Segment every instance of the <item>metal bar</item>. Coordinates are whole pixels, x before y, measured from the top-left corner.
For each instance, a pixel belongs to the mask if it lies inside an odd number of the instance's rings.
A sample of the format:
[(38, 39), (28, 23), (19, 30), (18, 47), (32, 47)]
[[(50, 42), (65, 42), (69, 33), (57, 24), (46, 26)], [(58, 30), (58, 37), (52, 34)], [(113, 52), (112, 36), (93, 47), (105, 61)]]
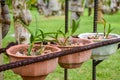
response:
[(93, 32), (97, 32), (97, 24), (98, 12), (98, 0), (94, 0), (94, 21)]
[(96, 66), (102, 62), (104, 60), (93, 60), (92, 64), (93, 63), (92, 67), (93, 65), (92, 70), (93, 70), (92, 75), (92, 80), (96, 80)]
[[(68, 4), (69, 4), (68, 0), (65, 0), (65, 33), (69, 32), (68, 31), (68, 11), (69, 7)], [(68, 74), (68, 70), (66, 69), (64, 69), (64, 80), (67, 80)]]
[(120, 42), (120, 38), (116, 39), (114, 39), (100, 42), (96, 43), (83, 46), (77, 47), (63, 51), (52, 53), (54, 54), (49, 54), (37, 57), (28, 59), (15, 62), (9, 63), (10, 64), (1, 65), (0, 68), (0, 72), (3, 71), (10, 69), (16, 68), (22, 66), (28, 65), (34, 63), (47, 60), (52, 59), (58, 57), (59, 57), (70, 54), (74, 54), (74, 53), (83, 51), (95, 48), (107, 45), (116, 43)]
[(104, 60), (99, 60), (95, 61), (95, 66), (96, 66), (102, 62)]
[(65, 33), (69, 32), (68, 31), (68, 13), (69, 5), (68, 7), (69, 1), (67, 0), (65, 0)]
[(0, 54), (4, 53), (6, 50), (6, 48), (0, 48)]
[(8, 44), (6, 48), (0, 48), (0, 54), (7, 52), (6, 51), (6, 49), (11, 48), (9, 47), (19, 44), (16, 42), (17, 43), (12, 42)]
[(95, 60), (93, 60), (92, 63), (93, 63), (92, 66), (92, 80), (96, 80), (96, 71)]
[(68, 80), (68, 69), (64, 69), (64, 80)]
[[(96, 33), (97, 31), (97, 24), (98, 12), (98, 0), (94, 0), (94, 19), (93, 32)], [(92, 76), (92, 80), (96, 80), (96, 63), (95, 65), (96, 61), (94, 60), (91, 62), (93, 63), (92, 67), (93, 65), (92, 70), (93, 68)]]

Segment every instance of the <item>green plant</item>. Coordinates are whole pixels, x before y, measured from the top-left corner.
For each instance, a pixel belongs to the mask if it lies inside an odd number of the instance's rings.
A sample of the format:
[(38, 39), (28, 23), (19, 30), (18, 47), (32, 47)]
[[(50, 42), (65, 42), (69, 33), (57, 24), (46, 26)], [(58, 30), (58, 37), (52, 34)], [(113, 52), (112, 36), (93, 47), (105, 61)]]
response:
[(111, 24), (110, 23), (107, 31), (107, 32), (105, 36), (105, 38), (108, 38), (109, 34), (113, 31), (113, 28), (111, 28)]
[(37, 28), (38, 24), (37, 26), (38, 21), (37, 23), (37, 19), (35, 16), (36, 22), (36, 28), (34, 33), (26, 26), (24, 26), (30, 34), (30, 41), (29, 45), (30, 45), (28, 49), (28, 54), (26, 55), (32, 55), (31, 52), (32, 54), (32, 50), (36, 42), (39, 42), (40, 44), (39, 48), (35, 53), (34, 55), (39, 55), (44, 52), (45, 47), (44, 44), (45, 42), (49, 42), (52, 40), (47, 39), (47, 36), (51, 34), (55, 34), (56, 33), (52, 32), (45, 33), (40, 29)]
[[(103, 28), (104, 38), (108, 38), (109, 34), (113, 31), (113, 28), (111, 28), (111, 24), (109, 22), (108, 24), (109, 26), (107, 30), (107, 22), (103, 17), (103, 21), (102, 22), (98, 22), (98, 23), (103, 24), (104, 30)], [(96, 35), (96, 37), (97, 37), (97, 36)]]
[(37, 41), (38, 42), (40, 43), (39, 49), (36, 51), (35, 55), (39, 55), (43, 52), (44, 52), (45, 47), (44, 43), (49, 42), (51, 42), (51, 40), (46, 37), (51, 34), (57, 34), (55, 32), (51, 32), (45, 33), (40, 29), (36, 29), (38, 28), (36, 27), (35, 33), (31, 32), (29, 28), (27, 26), (26, 28), (29, 32), (31, 34), (30, 37), (30, 44), (28, 45), (30, 45), (28, 49), (28, 54), (26, 55), (31, 55), (32, 49)]
[[(48, 35), (51, 37), (60, 45), (63, 46), (71, 45), (70, 39), (74, 34), (78, 28), (80, 23), (80, 19), (76, 20), (76, 22), (73, 18), (72, 23), (72, 28), (68, 30), (70, 31), (66, 32), (66, 33), (59, 29), (59, 31), (58, 29), (56, 33), (53, 37), (53, 35)], [(62, 35), (63, 40), (60, 40), (59, 35)]]

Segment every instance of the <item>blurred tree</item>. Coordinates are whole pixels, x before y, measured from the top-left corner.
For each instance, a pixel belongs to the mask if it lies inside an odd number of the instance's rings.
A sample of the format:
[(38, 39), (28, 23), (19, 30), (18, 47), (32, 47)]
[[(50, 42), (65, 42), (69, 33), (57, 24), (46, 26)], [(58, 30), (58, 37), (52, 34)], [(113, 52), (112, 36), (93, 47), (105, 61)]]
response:
[(88, 2), (88, 16), (91, 16), (92, 14), (92, 9), (94, 6), (94, 0), (87, 0)]
[(103, 2), (102, 0), (98, 0), (98, 13), (97, 11), (98, 15), (97, 21), (100, 22), (104, 22), (103, 19), (104, 18), (102, 10)]
[(48, 7), (51, 11), (53, 16), (54, 15), (60, 15), (60, 13), (61, 7), (59, 6), (61, 6), (59, 2), (57, 1), (59, 0), (49, 0), (49, 6)]
[[(81, 16), (82, 16), (84, 12), (85, 4), (86, 0), (72, 0), (71, 3), (71, 10), (70, 8), (71, 14), (71, 22), (74, 18), (74, 20), (78, 20), (80, 17)], [(72, 22), (71, 25), (72, 27)]]
[(59, 0), (59, 1), (61, 5), (61, 9), (63, 15), (65, 11), (65, 0)]
[(51, 11), (48, 7), (46, 3), (47, 2), (49, 1), (39, 0), (37, 0), (37, 4), (38, 12), (41, 14), (43, 14), (47, 17), (51, 15)]
[(29, 37), (30, 35), (25, 27), (26, 25), (27, 27), (30, 23), (32, 19), (32, 17), (30, 11), (29, 9), (28, 11), (27, 4), (25, 4), (29, 1), (23, 0), (12, 0), (13, 15), (14, 25), (15, 31), (15, 35), (16, 39), (19, 44), (28, 44), (29, 42)]

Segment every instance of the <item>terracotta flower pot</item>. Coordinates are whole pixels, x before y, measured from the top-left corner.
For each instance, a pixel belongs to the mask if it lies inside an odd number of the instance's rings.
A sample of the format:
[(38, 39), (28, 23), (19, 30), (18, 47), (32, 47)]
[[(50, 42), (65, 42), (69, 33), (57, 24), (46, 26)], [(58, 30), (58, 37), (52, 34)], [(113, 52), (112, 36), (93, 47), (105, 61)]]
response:
[[(103, 60), (108, 58), (111, 54), (115, 53), (118, 47), (118, 43), (114, 43), (116, 44), (112, 44), (105, 46), (100, 47), (93, 49), (92, 50), (92, 54), (91, 58), (95, 60)], [(94, 42), (98, 42), (107, 40), (119, 38), (120, 36), (120, 35), (114, 34), (110, 34), (108, 39), (101, 39), (103, 38), (97, 39), (90, 39)], [(83, 38), (87, 39), (89, 35), (90, 36), (94, 36), (97, 34), (95, 33), (84, 33), (82, 34), (81, 34), (77, 37), (82, 38)], [(98, 36), (103, 36), (103, 33), (98, 33)]]
[[(53, 58), (55, 59), (52, 59), (45, 61), (35, 63), (28, 65), (13, 69), (14, 73), (18, 74), (22, 76), (23, 80), (44, 80), (49, 73), (53, 72), (56, 67), (58, 62), (58, 58)], [(7, 54), (8, 54), (10, 58), (10, 62), (13, 62), (22, 60), (30, 58), (34, 58), (36, 56), (20, 56), (16, 55), (16, 51), (17, 53), (20, 49), (24, 49), (28, 48), (28, 45), (17, 45), (12, 47), (8, 49), (7, 50)], [(60, 51), (60, 49), (56, 47), (48, 46), (47, 45), (45, 49), (47, 50), (51, 50), (52, 52), (56, 52)], [(45, 55), (44, 53), (43, 55)]]
[[(83, 62), (84, 62), (90, 59), (91, 55), (91, 50), (87, 50), (87, 51), (80, 52), (68, 55), (67, 55), (60, 57), (59, 56), (58, 62), (60, 66), (67, 69), (68, 67), (68, 69), (77, 68), (81, 66)], [(72, 38), (73, 42), (72, 40), (73, 44), (76, 43), (80, 44), (76, 46), (72, 45), (74, 46), (60, 46), (58, 47), (62, 49), (60, 50), (65, 50), (73, 48), (73, 47), (82, 46), (86, 45), (91, 43), (91, 41), (84, 39), (82, 39)]]

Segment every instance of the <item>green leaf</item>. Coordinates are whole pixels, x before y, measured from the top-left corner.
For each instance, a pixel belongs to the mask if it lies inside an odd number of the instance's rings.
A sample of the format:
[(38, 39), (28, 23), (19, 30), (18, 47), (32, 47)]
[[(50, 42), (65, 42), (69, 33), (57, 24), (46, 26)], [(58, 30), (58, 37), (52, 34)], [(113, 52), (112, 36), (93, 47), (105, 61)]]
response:
[(110, 33), (115, 29), (111, 28), (111, 24), (109, 24), (108, 33)]
[(106, 35), (105, 38), (108, 38), (109, 34), (115, 29), (111, 28), (111, 25), (109, 24), (108, 30)]
[(30, 39), (30, 43), (33, 43), (34, 41), (34, 37), (31, 33)]
[(106, 27), (106, 23), (107, 23), (105, 19), (103, 18), (101, 19), (104, 21), (97, 21), (97, 23), (102, 24)]
[(76, 20), (76, 22), (73, 18), (72, 23), (72, 25), (71, 36), (75, 33), (78, 28), (80, 23), (80, 19)]
[(45, 37), (43, 32), (40, 28), (39, 30), (41, 34), (42, 39), (46, 38)]
[(60, 33), (65, 39), (66, 35), (63, 31), (59, 30), (57, 31), (59, 35)]
[(106, 28), (106, 23), (107, 23), (105, 19), (103, 18), (104, 23), (103, 21), (104, 28), (105, 26)]
[(72, 21), (72, 25), (71, 36), (75, 31), (75, 29), (76, 23), (74, 19)]
[(31, 43), (28, 49), (28, 54), (26, 55), (30, 56), (32, 54), (30, 54), (34, 44), (32, 43)]

